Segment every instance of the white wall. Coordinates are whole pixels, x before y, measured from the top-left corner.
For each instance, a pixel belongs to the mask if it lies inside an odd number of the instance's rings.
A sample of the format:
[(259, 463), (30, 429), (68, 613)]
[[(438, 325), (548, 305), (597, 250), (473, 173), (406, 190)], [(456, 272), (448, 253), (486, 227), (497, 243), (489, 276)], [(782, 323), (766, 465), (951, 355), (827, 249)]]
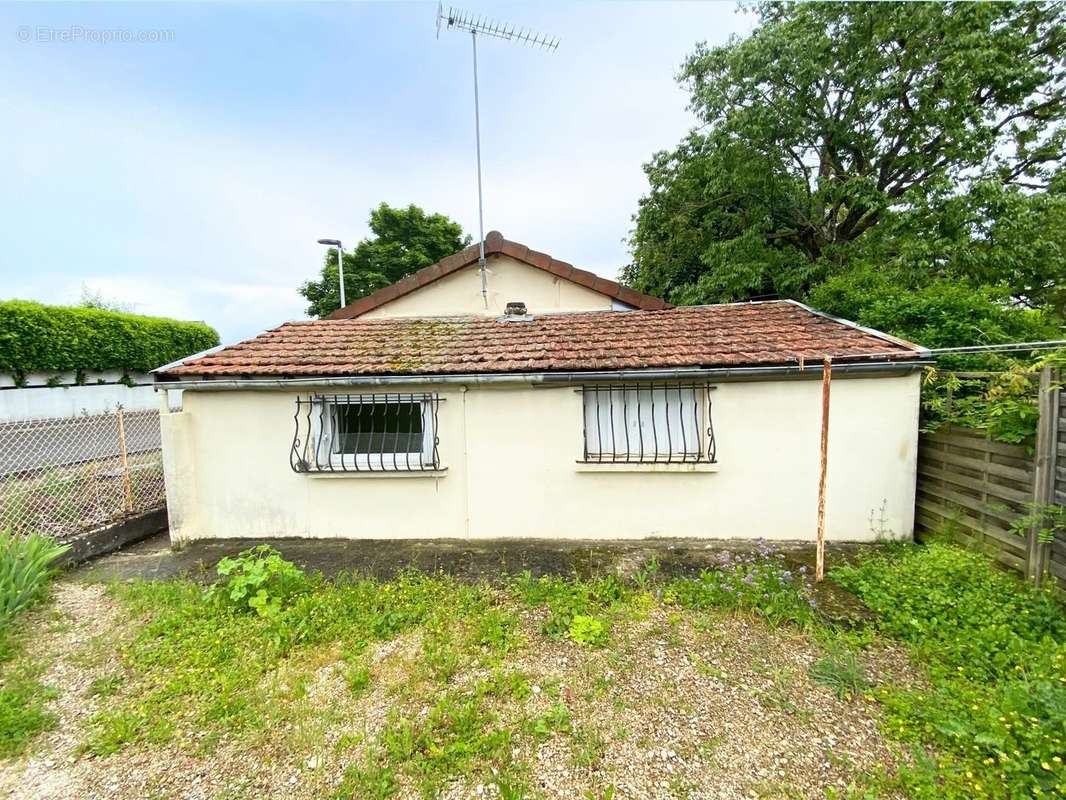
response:
[(504, 313), (506, 304), (513, 301), (524, 301), (530, 314), (603, 310), (612, 310), (612, 298), (507, 256), (495, 255), (488, 258), (486, 263), (488, 306), (487, 310), (481, 292), (481, 280), (478, 265), (472, 265), (437, 280), (365, 314), (360, 318), (416, 317), (452, 314), (476, 314), (496, 317)]
[[(657, 465), (656, 471), (592, 471), (577, 462), (582, 452), (582, 404), (573, 387), (440, 387), (439, 436), (444, 476), (410, 475), (323, 477), (292, 473), (288, 461), (296, 392), (186, 391), (183, 412), (164, 416), (163, 437), (172, 537), (177, 540), (218, 537), (349, 537), (354, 538), (517, 537), (625, 538), (663, 536), (813, 540), (816, 520), (820, 418), (819, 380), (720, 383), (711, 396), (719, 462), (712, 472)], [(827, 502), (827, 538), (843, 542), (874, 539), (868, 518), (884, 513), (886, 525), (898, 538), (912, 536), (920, 376), (908, 376), (833, 380)]]
[(96, 414), (114, 411), (119, 403), (127, 410), (153, 410), (159, 405), (153, 385), (131, 387), (120, 384), (99, 385), (14, 388), (0, 389), (0, 422), (42, 418), (63, 418), (85, 414)]

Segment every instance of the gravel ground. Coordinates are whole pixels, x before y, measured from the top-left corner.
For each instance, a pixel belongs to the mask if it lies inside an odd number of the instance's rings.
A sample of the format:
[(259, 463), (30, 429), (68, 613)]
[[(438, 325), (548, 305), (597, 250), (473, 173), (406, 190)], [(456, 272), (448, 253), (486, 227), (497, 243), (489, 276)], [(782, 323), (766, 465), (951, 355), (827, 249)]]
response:
[[(528, 613), (522, 624), (526, 642), (507, 666), (526, 672), (534, 687), (531, 698), (495, 709), (501, 716), (544, 713), (559, 699), (571, 713), (572, 733), (555, 733), (543, 743), (519, 745), (515, 759), (529, 764), (530, 786), (546, 798), (606, 798), (614, 786), (613, 798), (822, 798), (829, 788), (843, 789), (862, 771), (879, 764), (891, 769), (895, 757), (878, 732), (877, 705), (861, 697), (844, 701), (809, 680), (807, 669), (821, 654), (803, 634), (732, 615), (686, 613), (678, 617), (656, 607), (646, 620), (615, 627), (613, 646), (596, 650), (541, 636), (537, 613)], [(196, 800), (329, 797), (341, 781), (344, 767), (358, 759), (395, 704), (414, 715), (434, 699), (410, 691), (420, 654), (418, 635), (402, 636), (370, 653), (371, 682), (367, 692), (353, 697), (340, 674), (339, 653), (328, 649), (305, 655), (271, 675), (262, 690), (283, 692), (299, 672), (313, 671), (306, 694), (282, 708), (277, 726), (237, 741), (225, 739), (205, 754), (190, 746), (133, 746), (103, 759), (78, 753), (88, 718), (106, 701), (87, 696), (92, 680), (114, 673), (116, 648), (131, 626), (99, 585), (62, 581), (56, 586), (54, 606), (32, 612), (41, 623), (40, 652), (51, 665), (42, 681), (61, 693), (50, 705), (60, 724), (36, 739), (26, 756), (0, 763), (0, 796), (30, 800), (178, 798)], [(911, 681), (913, 673), (902, 650), (881, 647), (864, 655), (872, 681)], [(453, 785), (445, 795), (449, 800), (500, 796), (493, 785)], [(419, 797), (414, 787), (401, 785), (400, 798)], [(473, 678), (460, 672), (452, 681), (460, 685)], [(554, 697), (540, 687), (559, 686)]]

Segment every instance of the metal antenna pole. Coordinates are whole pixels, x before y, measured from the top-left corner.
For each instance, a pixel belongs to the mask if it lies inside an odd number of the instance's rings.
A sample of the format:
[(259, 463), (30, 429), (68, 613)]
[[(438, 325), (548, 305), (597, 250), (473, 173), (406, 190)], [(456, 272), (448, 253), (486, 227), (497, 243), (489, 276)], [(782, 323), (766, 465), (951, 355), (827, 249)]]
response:
[(342, 245), (338, 242), (337, 251), (338, 259), (339, 281), (340, 308), (344, 308), (346, 304), (343, 265), (343, 252)]
[(525, 44), (552, 52), (558, 47), (559, 42), (557, 38), (480, 17), (452, 7), (445, 13), (442, 3), (438, 2), (436, 21), (437, 39), (442, 28), (469, 31), (471, 35), (473, 58), (477, 171), (479, 240), (479, 268), (481, 280), (481, 291), (486, 310), (489, 308), (484, 240), (482, 174), (480, 140), (480, 121), (477, 55), (477, 38), (479, 33), (495, 38)]
[(477, 58), (477, 30), (471, 29), (473, 60), (474, 94), (475, 106), (475, 127), (477, 171), (479, 230), (479, 268), (481, 284), (481, 291), (485, 308), (488, 309), (486, 263), (485, 257), (483, 211), (482, 174), (481, 160), (478, 77)]

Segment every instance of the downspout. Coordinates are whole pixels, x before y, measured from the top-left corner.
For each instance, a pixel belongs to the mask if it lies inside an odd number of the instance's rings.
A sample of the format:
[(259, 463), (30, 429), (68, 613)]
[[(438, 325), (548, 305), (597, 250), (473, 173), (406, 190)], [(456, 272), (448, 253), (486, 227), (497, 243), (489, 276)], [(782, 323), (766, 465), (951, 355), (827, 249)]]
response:
[(823, 361), (821, 393), (820, 461), (817, 508), (816, 553), (815, 582), (821, 582), (824, 577), (824, 554), (828, 444), (830, 417), (830, 398), (832, 371), (831, 359), (827, 354)]

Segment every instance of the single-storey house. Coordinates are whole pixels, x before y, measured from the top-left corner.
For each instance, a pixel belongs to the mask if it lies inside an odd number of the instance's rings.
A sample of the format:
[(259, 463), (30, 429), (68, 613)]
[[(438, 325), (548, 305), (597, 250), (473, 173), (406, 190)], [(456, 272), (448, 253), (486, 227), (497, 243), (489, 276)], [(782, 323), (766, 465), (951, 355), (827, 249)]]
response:
[(176, 541), (221, 537), (554, 537), (587, 538), (690, 537), (814, 540), (820, 468), (823, 358), (831, 358), (832, 372), (826, 503), (826, 538), (838, 541), (868, 540), (887, 532), (903, 539), (912, 536), (921, 366), (929, 355), (916, 345), (822, 314), (791, 300), (676, 308), (492, 234), (485, 240), (486, 280), (483, 286), (476, 245), (318, 320), (288, 323), (241, 343), (168, 365), (155, 372), (160, 386), (184, 388), (182, 411), (162, 410), (163, 451), (172, 538)]

